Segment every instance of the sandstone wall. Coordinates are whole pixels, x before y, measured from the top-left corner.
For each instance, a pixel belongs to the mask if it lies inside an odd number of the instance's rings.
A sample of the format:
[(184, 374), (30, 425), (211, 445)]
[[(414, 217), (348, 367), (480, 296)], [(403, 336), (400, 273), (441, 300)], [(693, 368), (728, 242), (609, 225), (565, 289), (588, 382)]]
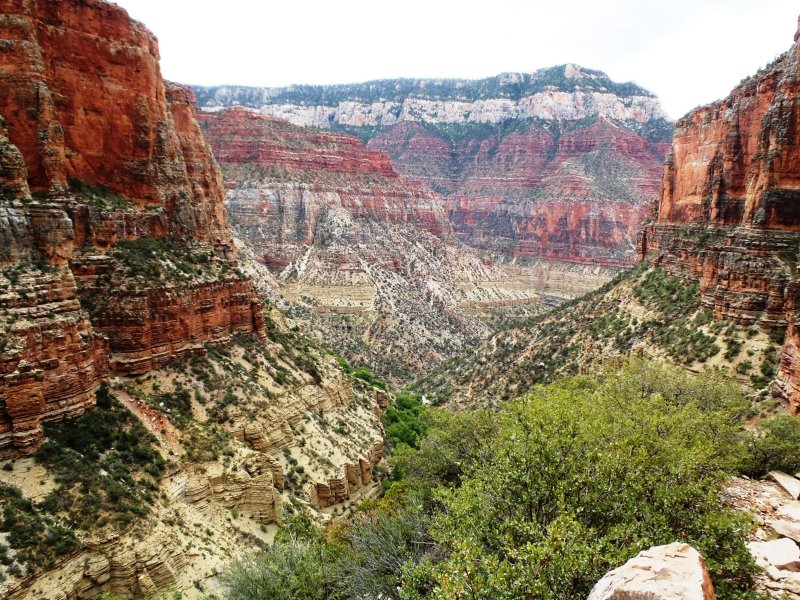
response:
[(797, 299), (797, 265), (800, 248), (800, 139), (797, 134), (800, 118), (798, 62), (800, 50), (797, 44), (759, 73), (743, 82), (724, 100), (697, 109), (678, 121), (671, 151), (665, 164), (661, 196), (651, 207), (651, 221), (643, 228), (638, 241), (638, 257), (660, 264), (672, 272), (699, 280), (704, 304), (714, 310), (715, 316), (743, 324), (756, 324), (770, 331), (788, 331), (774, 391), (796, 413), (800, 408), (800, 385), (796, 365), (798, 341), (795, 326)]
[[(234, 274), (236, 263), (226, 220), (221, 173), (194, 117), (194, 97), (190, 89), (164, 82), (160, 74), (158, 45), (153, 34), (115, 5), (97, 0), (0, 0), (0, 239), (1, 323), (5, 335), (0, 354), (0, 456), (34, 451), (41, 438), (40, 421), (74, 415), (92, 406), (94, 388), (111, 368), (119, 374), (138, 374), (156, 368), (172, 356), (202, 350), (203, 342), (225, 340), (235, 333), (262, 331), (261, 309), (251, 282)], [(156, 237), (188, 256), (196, 252), (210, 253), (215, 268), (188, 281), (152, 281), (134, 286), (118, 280), (102, 289), (105, 311), (88, 312), (80, 307), (97, 291), (98, 274), (117, 272), (121, 266), (107, 253), (117, 242)]]

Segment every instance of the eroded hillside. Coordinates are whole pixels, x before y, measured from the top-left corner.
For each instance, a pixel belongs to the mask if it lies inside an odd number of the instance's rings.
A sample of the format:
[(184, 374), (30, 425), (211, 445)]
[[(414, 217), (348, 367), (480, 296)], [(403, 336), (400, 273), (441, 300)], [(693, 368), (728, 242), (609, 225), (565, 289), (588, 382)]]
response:
[(387, 154), (367, 149), (356, 137), (295, 126), (283, 121), (238, 108), (200, 115), (204, 132), (222, 167), (227, 189), (227, 204), (232, 226), (257, 259), (274, 274), (282, 294), (291, 302), (291, 315), (311, 324), (311, 332), (355, 364), (369, 365), (381, 375), (405, 381), (471, 347), (488, 332), (487, 322), (542, 312), (546, 304), (573, 296), (604, 282), (609, 275), (602, 269), (585, 266), (555, 266), (543, 259), (526, 265), (505, 264), (489, 256), (481, 256), (456, 238), (437, 195), (424, 184), (396, 173)]
[(98, 0), (2, 2), (0, 79), (0, 457), (4, 461), (0, 479), (0, 595), (12, 598), (96, 597), (104, 592), (142, 598), (171, 587), (196, 595), (231, 556), (270, 541), (270, 525), (299, 509), (324, 522), (356, 498), (374, 492), (373, 470), (384, 454), (380, 412), (389, 400), (384, 392), (343, 372), (335, 358), (313, 344), (266, 299), (279, 297), (268, 275), (240, 263), (227, 224), (221, 175), (196, 121), (192, 91), (160, 78), (158, 45), (152, 34), (118, 7)]
[(800, 229), (797, 210), (799, 141), (795, 134), (800, 116), (798, 105), (798, 44), (759, 73), (741, 83), (726, 100), (697, 109), (678, 122), (672, 149), (667, 158), (660, 199), (651, 206), (651, 218), (639, 238), (640, 266), (597, 291), (541, 317), (494, 335), (474, 353), (443, 367), (419, 386), (445, 402), (490, 403), (515, 395), (560, 374), (577, 372), (613, 356), (634, 353), (683, 364), (695, 371), (708, 365), (726, 368), (746, 386), (768, 391), (797, 413), (797, 331), (794, 324), (798, 289), (796, 282)]

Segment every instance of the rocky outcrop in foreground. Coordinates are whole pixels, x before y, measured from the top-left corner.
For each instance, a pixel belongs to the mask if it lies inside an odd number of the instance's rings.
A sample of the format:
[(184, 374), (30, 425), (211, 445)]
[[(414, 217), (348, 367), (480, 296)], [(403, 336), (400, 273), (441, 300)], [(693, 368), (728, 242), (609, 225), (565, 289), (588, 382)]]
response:
[(727, 484), (723, 496), (725, 502), (740, 511), (751, 515), (756, 525), (750, 536), (747, 547), (759, 568), (756, 578), (756, 587), (772, 599), (797, 600), (800, 596), (800, 523), (800, 503), (797, 499), (800, 494), (800, 480), (789, 474), (776, 471), (770, 473), (766, 480), (733, 479)]
[(645, 216), (647, 204), (657, 196), (662, 162), (672, 129), (654, 96), (636, 85), (612, 82), (605, 74), (572, 65), (563, 65), (530, 73), (509, 73), (483, 80), (399, 80), (335, 86), (298, 86), (276, 89), (230, 87), (195, 88), (200, 106), (209, 112), (236, 105), (305, 126), (336, 129), (358, 134), (371, 148), (388, 154), (399, 173), (424, 182), (443, 197), (444, 208), (457, 236), (466, 244), (520, 259), (540, 257), (594, 265), (632, 265), (637, 232)]
[(795, 133), (800, 123), (800, 76), (798, 72), (800, 49), (797, 44), (759, 73), (743, 82), (725, 100), (697, 109), (678, 121), (672, 148), (666, 162), (660, 201), (652, 206), (652, 221), (644, 228), (639, 241), (639, 257), (661, 265), (673, 273), (699, 281), (703, 305), (713, 310), (715, 317), (746, 325), (755, 324), (768, 331), (788, 332), (774, 392), (796, 412), (800, 409), (800, 371), (796, 366), (798, 338), (794, 324), (798, 290), (796, 283), (800, 236), (800, 143)]
[(705, 562), (700, 554), (688, 544), (676, 543), (655, 547), (641, 552), (622, 566), (610, 572), (597, 583), (590, 594), (588, 600), (717, 600)]

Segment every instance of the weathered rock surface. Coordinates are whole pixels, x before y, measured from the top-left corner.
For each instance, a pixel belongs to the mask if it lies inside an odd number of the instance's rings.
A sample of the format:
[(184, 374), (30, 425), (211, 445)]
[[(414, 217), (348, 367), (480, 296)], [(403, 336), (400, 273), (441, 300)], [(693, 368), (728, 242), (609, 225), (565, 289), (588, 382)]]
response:
[(437, 195), (424, 185), (395, 173), (386, 154), (369, 150), (356, 137), (302, 128), (239, 108), (200, 115), (202, 127), (222, 166), (228, 190), (228, 208), (233, 227), (262, 263), (273, 271), (286, 298), (297, 306), (297, 314), (311, 323), (317, 337), (357, 364), (369, 364), (382, 376), (406, 377), (444, 360), (478, 339), (487, 330), (473, 313), (481, 310), (539, 306), (538, 292), (570, 296), (576, 292), (571, 288), (596, 281), (564, 273), (562, 281), (543, 264), (527, 268), (496, 265), (457, 241)]
[(622, 566), (610, 572), (596, 584), (589, 596), (589, 600), (715, 600), (716, 596), (703, 558), (696, 550), (687, 544), (677, 542), (669, 545), (655, 547), (640, 553)]
[(677, 274), (699, 280), (704, 304), (713, 309), (716, 317), (777, 331), (788, 331), (774, 391), (796, 413), (800, 408), (798, 371), (796, 366), (798, 339), (794, 323), (798, 289), (795, 284), (800, 236), (800, 144), (795, 132), (800, 121), (798, 44), (760, 72), (743, 82), (724, 100), (695, 110), (678, 121), (671, 151), (666, 162), (660, 200), (652, 206), (652, 222), (645, 227), (639, 239), (639, 255)]
[[(388, 156), (380, 152), (368, 150), (356, 137), (299, 128), (274, 118), (265, 117), (242, 109), (232, 109), (218, 113), (198, 113), (205, 135), (214, 149), (216, 158), (224, 168), (229, 187), (235, 187), (238, 194), (229, 194), (229, 204), (235, 217), (260, 217), (258, 226), (272, 230), (276, 240), (293, 240), (306, 244), (313, 243), (319, 220), (327, 208), (343, 208), (355, 218), (366, 218), (390, 224), (413, 224), (435, 235), (449, 232), (450, 227), (435, 195), (430, 190), (395, 173)], [(266, 180), (278, 180), (287, 184), (283, 186), (286, 206), (270, 206), (270, 189), (264, 185)], [(247, 215), (237, 213), (237, 197), (254, 197), (262, 200), (259, 213)], [(309, 206), (304, 197), (318, 201), (318, 206)], [(265, 260), (279, 263), (282, 259), (277, 256)]]
[(605, 74), (568, 64), (530, 74), (512, 73), (480, 81), (414, 80), (388, 81), (346, 86), (294, 86), (283, 89), (238, 88), (234, 87), (195, 88), (202, 108), (212, 111), (235, 104), (300, 125), (347, 130), (370, 140), (368, 146), (386, 153), (399, 173), (425, 182), (443, 197), (447, 215), (460, 239), (471, 246), (498, 251), (513, 257), (544, 257), (589, 264), (632, 265), (636, 235), (649, 203), (658, 194), (661, 166), (671, 128), (653, 95), (634, 85), (613, 83)]
[(158, 46), (155, 37), (142, 25), (131, 20), (123, 8), (98, 0), (43, 1), (5, 0), (1, 6), (0, 37), (4, 40), (0, 62), (4, 71), (0, 83), (0, 113), (5, 117), (11, 142), (17, 146), (24, 157), (31, 189), (58, 195), (67, 192), (70, 179), (105, 187), (140, 205), (158, 205), (164, 208), (171, 231), (196, 240), (211, 241), (226, 236), (220, 188), (203, 184), (216, 178), (209, 152), (201, 161), (205, 145), (191, 116), (192, 109), (172, 86), (167, 86), (160, 75)]
[(446, 198), (447, 215), (460, 239), (471, 246), (498, 251), (517, 258), (540, 257), (590, 264), (631, 265), (636, 236), (647, 211), (647, 204), (657, 196), (665, 144), (650, 142), (621, 123), (599, 118), (588, 124), (556, 121), (517, 123), (511, 128), (468, 127), (456, 138), (432, 126), (418, 123), (405, 123), (375, 136), (368, 145), (387, 152), (400, 172), (426, 181)]
[[(197, 350), (204, 342), (223, 340), (236, 333), (261, 331), (261, 309), (250, 281), (231, 273), (236, 265), (226, 221), (221, 175), (194, 117), (194, 98), (191, 90), (162, 81), (158, 63), (158, 44), (150, 32), (118, 6), (97, 0), (33, 1), (0, 1), (0, 167), (0, 264), (3, 268), (0, 316), (4, 331), (0, 385), (0, 456), (34, 451), (41, 439), (40, 421), (79, 414), (92, 405), (93, 390), (110, 368), (125, 374), (147, 372), (173, 356)], [(120, 271), (119, 257), (112, 257), (119, 244), (142, 238), (159, 239), (162, 246), (181, 248), (182, 256), (207, 255), (214, 269), (196, 269), (192, 278), (176, 278), (134, 286), (116, 279), (112, 285), (100, 276)], [(85, 311), (83, 305), (102, 304), (107, 312)], [(157, 263), (165, 257), (152, 255), (147, 258)]]
[(783, 600), (800, 598), (800, 561), (800, 551), (797, 540), (800, 536), (800, 512), (797, 501), (792, 499), (785, 489), (776, 483), (766, 480), (750, 480), (737, 478), (730, 481), (724, 491), (723, 498), (728, 505), (753, 517), (757, 526), (751, 534), (747, 547), (760, 568), (760, 572), (756, 576), (756, 588), (766, 593), (768, 597)]
[(352, 497), (357, 491), (373, 482), (372, 470), (383, 458), (384, 448), (382, 442), (375, 442), (365, 456), (359, 458), (357, 463), (345, 463), (343, 476), (329, 479), (325, 482), (314, 482), (308, 488), (307, 495), (310, 503), (320, 508), (326, 508), (346, 501)]

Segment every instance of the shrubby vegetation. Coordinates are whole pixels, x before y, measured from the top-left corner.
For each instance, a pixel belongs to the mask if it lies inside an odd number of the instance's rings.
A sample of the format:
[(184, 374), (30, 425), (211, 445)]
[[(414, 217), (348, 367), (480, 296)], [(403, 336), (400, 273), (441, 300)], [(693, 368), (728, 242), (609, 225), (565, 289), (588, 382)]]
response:
[(29, 500), (23, 497), (17, 489), (0, 483), (0, 532), (7, 534), (6, 544), (0, 544), (0, 574), (3, 566), (11, 574), (18, 575), (24, 572), (29, 572), (48, 566), (61, 556), (68, 554), (77, 548), (79, 543), (73, 532), (57, 522), (55, 518)]
[(134, 279), (139, 278), (151, 285), (159, 286), (169, 282), (190, 281), (210, 272), (213, 262), (213, 254), (208, 251), (199, 251), (175, 243), (167, 239), (145, 237), (132, 240), (118, 240), (110, 250), (110, 255), (119, 261), (120, 269), (115, 275)]
[(40, 508), (46, 512), (57, 516), (75, 530), (91, 530), (109, 525), (120, 530), (148, 512), (166, 463), (157, 450), (157, 442), (136, 417), (113, 396), (104, 383), (97, 391), (97, 407), (76, 421), (66, 421), (45, 425), (46, 440), (34, 457), (52, 473), (58, 485), (42, 502)]
[(0, 484), (0, 532), (7, 533), (6, 543), (0, 544), (0, 562), (10, 574), (19, 574), (47, 567), (59, 558), (79, 548), (80, 544), (77, 534), (105, 527), (121, 529), (149, 512), (165, 463), (158, 451), (155, 440), (139, 421), (114, 397), (105, 383), (96, 392), (97, 407), (76, 420), (45, 425), (46, 441), (33, 457), (54, 476), (56, 487), (39, 503), (23, 497), (16, 488)]
[[(498, 413), (483, 410), (453, 413), (437, 409), (410, 411), (421, 426), (415, 443), (397, 442), (391, 460), (396, 479), (380, 501), (365, 501), (350, 522), (323, 537), (318, 534), (279, 544), (256, 560), (235, 565), (226, 581), (229, 600), (308, 597), (325, 599), (385, 597), (399, 600), (481, 598), (584, 598), (601, 575), (647, 547), (679, 540), (693, 544), (705, 556), (719, 598), (750, 598), (755, 564), (744, 546), (751, 523), (742, 515), (721, 505), (720, 492), (725, 479), (735, 473), (761, 474), (775, 466), (794, 470), (800, 462), (800, 428), (794, 419), (786, 417), (764, 422), (760, 431), (749, 432), (741, 425), (750, 407), (735, 384), (716, 372), (694, 377), (678, 369), (638, 360), (610, 366), (596, 376), (578, 376), (535, 388), (528, 394), (505, 405)], [(298, 565), (314, 565), (313, 595), (287, 594)], [(265, 571), (286, 584), (283, 595), (270, 596), (268, 588), (252, 585), (263, 580)]]

